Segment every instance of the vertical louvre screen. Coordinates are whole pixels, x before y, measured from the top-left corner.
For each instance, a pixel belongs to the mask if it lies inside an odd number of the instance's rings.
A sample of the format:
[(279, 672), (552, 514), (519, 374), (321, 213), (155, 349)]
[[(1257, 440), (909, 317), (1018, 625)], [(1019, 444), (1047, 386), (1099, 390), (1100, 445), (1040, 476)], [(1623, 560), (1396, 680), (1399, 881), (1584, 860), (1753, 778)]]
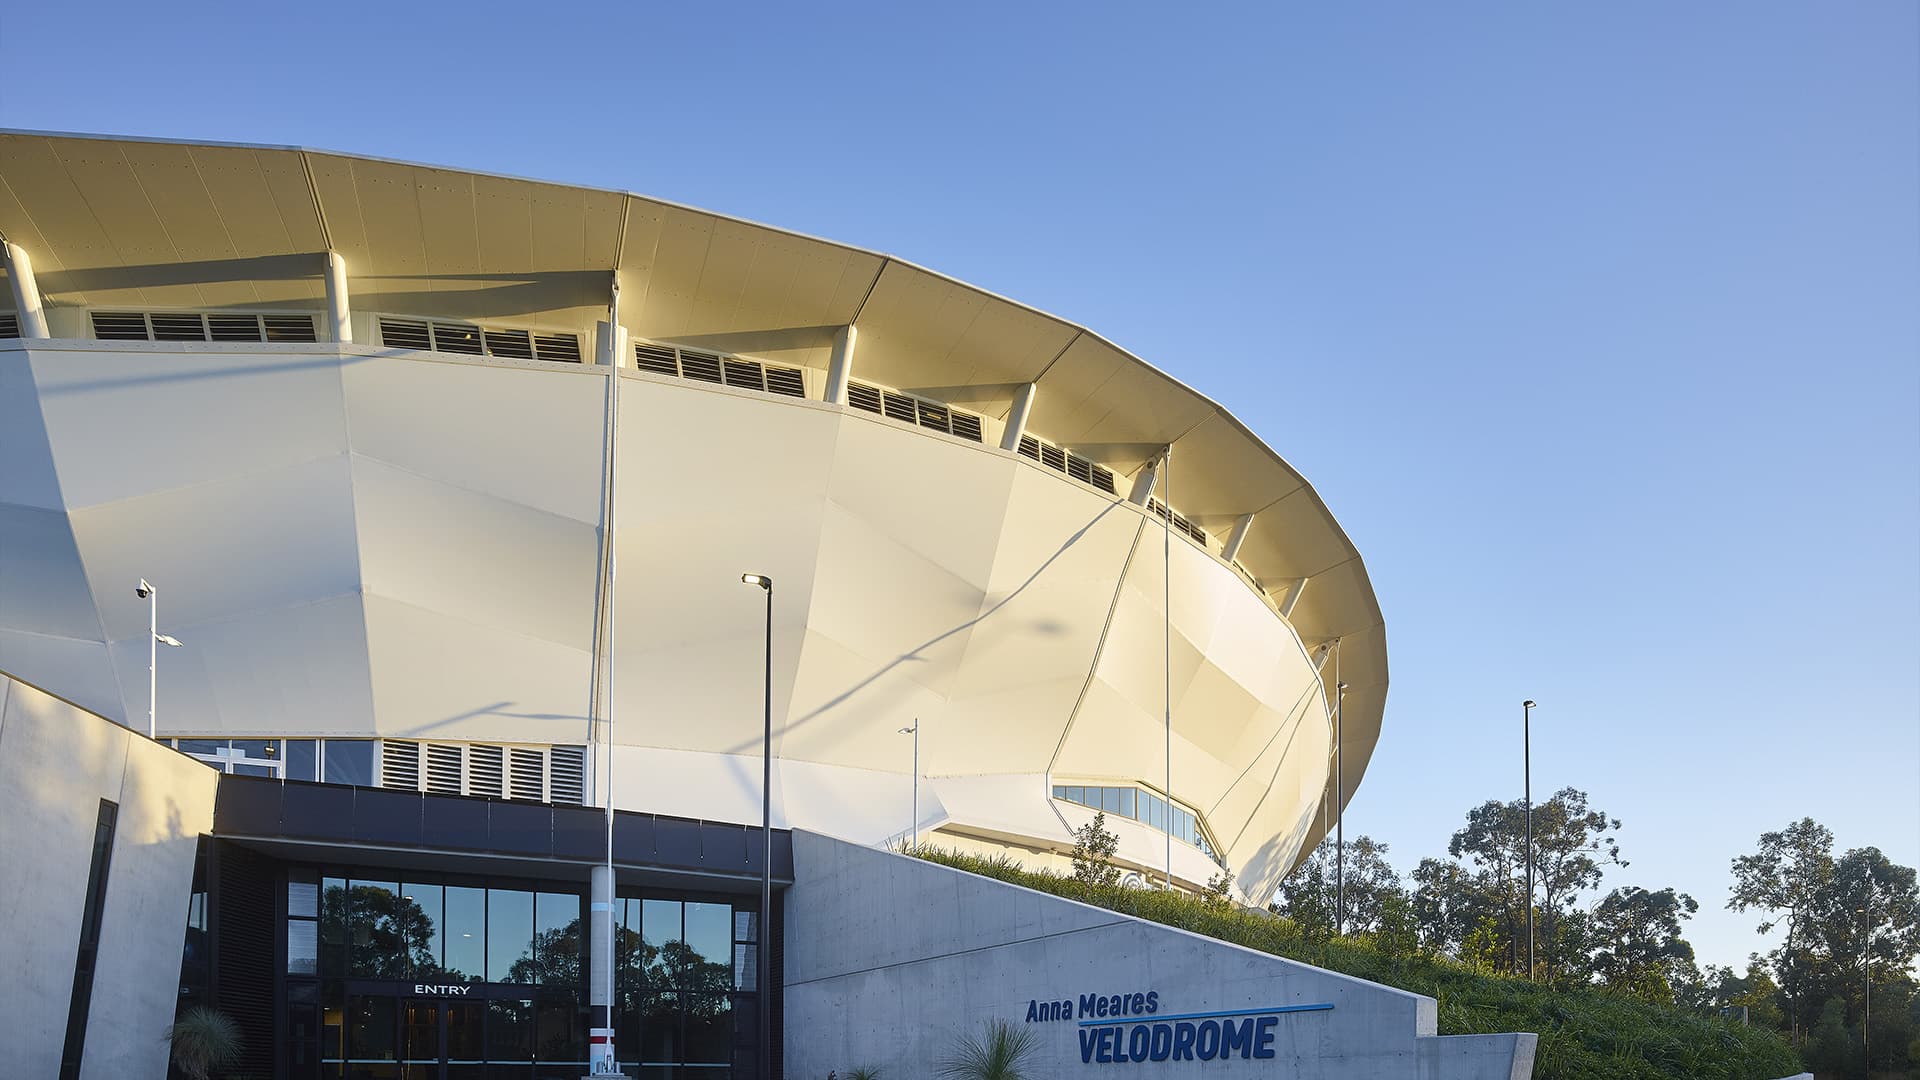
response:
[(555, 746), (549, 751), (551, 799), (553, 803), (585, 804), (584, 775), (585, 752), (583, 747)]
[(430, 744), (427, 748), (427, 778), (426, 791), (442, 794), (462, 794), (462, 767), (463, 747), (456, 745)]
[(504, 748), (497, 746), (477, 745), (469, 748), (468, 793), (477, 796), (499, 798), (505, 795)]
[(509, 748), (510, 784), (509, 797), (544, 802), (544, 755), (540, 750), (517, 747)]
[(383, 740), (381, 746), (381, 766), (380, 787), (404, 790), (420, 790), (420, 746), (414, 742)]

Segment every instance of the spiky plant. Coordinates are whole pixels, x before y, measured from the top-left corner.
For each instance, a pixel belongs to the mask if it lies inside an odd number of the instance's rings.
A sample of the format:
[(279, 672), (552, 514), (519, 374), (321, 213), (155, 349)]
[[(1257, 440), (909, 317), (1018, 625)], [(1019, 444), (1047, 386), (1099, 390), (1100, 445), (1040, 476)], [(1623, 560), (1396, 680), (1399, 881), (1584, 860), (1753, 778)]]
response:
[(238, 1060), (241, 1047), (241, 1036), (238, 1024), (225, 1014), (207, 1006), (193, 1006), (182, 1013), (163, 1035), (163, 1040), (169, 1042), (172, 1061), (185, 1075), (195, 1080), (209, 1080), (215, 1071), (227, 1069)]
[(865, 1066), (857, 1066), (850, 1069), (845, 1080), (880, 1080), (880, 1070), (876, 1067), (869, 1065)]
[(940, 1063), (937, 1074), (949, 1080), (1029, 1080), (1027, 1069), (1039, 1046), (1034, 1029), (1014, 1025), (1003, 1019), (996, 1018), (988, 1021), (982, 1034), (961, 1035), (952, 1057)]

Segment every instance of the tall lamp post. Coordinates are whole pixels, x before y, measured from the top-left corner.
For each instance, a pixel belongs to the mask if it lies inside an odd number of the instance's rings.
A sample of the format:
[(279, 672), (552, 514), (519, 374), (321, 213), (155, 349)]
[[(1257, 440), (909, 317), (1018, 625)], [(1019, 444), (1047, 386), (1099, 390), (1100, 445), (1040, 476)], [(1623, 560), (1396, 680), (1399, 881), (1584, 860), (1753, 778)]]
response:
[(1344, 936), (1344, 842), (1343, 835), (1344, 813), (1344, 753), (1343, 722), (1344, 697), (1350, 685), (1342, 681), (1337, 683), (1335, 748), (1336, 802), (1336, 936)]
[(1530, 710), (1537, 705), (1534, 700), (1523, 700), (1523, 797), (1526, 819), (1526, 869), (1525, 920), (1527, 940), (1527, 952), (1528, 974), (1530, 982), (1535, 978), (1533, 887), (1534, 874), (1532, 809), (1530, 793)]
[(912, 839), (912, 850), (918, 850), (918, 813), (917, 788), (920, 770), (918, 765), (920, 721), (916, 718), (912, 726), (898, 729), (898, 733), (913, 735), (912, 815), (910, 820)]
[(149, 642), (149, 691), (148, 732), (150, 740), (156, 739), (157, 665), (157, 646), (163, 644), (176, 648), (184, 646), (182, 642), (174, 637), (160, 634), (157, 629), (157, 591), (146, 579), (141, 578), (136, 588), (136, 596), (148, 600), (150, 611)]
[(757, 948), (758, 1048), (759, 1072), (763, 1080), (771, 1077), (769, 1020), (771, 1012), (769, 970), (771, 888), (771, 840), (770, 817), (771, 755), (771, 681), (773, 582), (769, 576), (748, 573), (741, 576), (742, 583), (760, 587), (765, 595), (765, 643), (763, 751), (763, 867)]

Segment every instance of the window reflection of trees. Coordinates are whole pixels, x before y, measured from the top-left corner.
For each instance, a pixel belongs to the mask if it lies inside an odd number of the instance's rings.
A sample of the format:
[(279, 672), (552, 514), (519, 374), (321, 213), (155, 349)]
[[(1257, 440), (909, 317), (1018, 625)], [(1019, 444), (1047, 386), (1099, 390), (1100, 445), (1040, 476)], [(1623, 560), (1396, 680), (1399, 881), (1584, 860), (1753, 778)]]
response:
[[(322, 891), (319, 924), (321, 975), (390, 980), (431, 979), (462, 982), (483, 980), (484, 953), (467, 943), (476, 935), (490, 938), (489, 947), (507, 952), (493, 964), (497, 981), (565, 987), (584, 986), (582, 927), (576, 894), (540, 894), (542, 916), (552, 925), (536, 934), (529, 914), (525, 938), (499, 924), (486, 933), (484, 920), (468, 926), (473, 913), (462, 912), (458, 926), (438, 926), (439, 909), (431, 912), (395, 884), (329, 879)], [(443, 966), (440, 951), (443, 930), (461, 936), (461, 947), (449, 950), (465, 954), (468, 963)], [(429, 900), (440, 896), (439, 887), (428, 887)], [(559, 919), (569, 908), (576, 914), (562, 924)], [(510, 892), (502, 895), (532, 899), (531, 894)]]
[(348, 886), (330, 883), (322, 896), (320, 934), (325, 951), (336, 964), (344, 958), (346, 975), (365, 978), (402, 979), (439, 974), (439, 965), (431, 947), (436, 939), (434, 922), (418, 904), (389, 885), (355, 882)]

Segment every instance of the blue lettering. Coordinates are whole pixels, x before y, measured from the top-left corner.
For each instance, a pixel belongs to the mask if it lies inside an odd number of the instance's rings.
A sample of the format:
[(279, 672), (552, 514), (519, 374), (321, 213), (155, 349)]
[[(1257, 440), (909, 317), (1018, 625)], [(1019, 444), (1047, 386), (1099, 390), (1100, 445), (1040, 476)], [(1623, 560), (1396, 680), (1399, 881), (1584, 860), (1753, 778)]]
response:
[(1109, 1000), (1109, 1014), (1116, 1016), (1123, 1015), (1125, 1010), (1125, 998), (1119, 995), (1113, 995)]
[(1168, 1060), (1173, 1039), (1173, 1032), (1171, 1024), (1159, 1023), (1152, 1026), (1149, 1059), (1158, 1062)]
[(1046, 1018), (1040, 1012), (1037, 1000), (1030, 1000), (1029, 1007), (1026, 1018), (1026, 1023), (1033, 1023)]
[(1109, 999), (1105, 997), (1096, 998), (1095, 1007), (1095, 1014), (1099, 1017), (1104, 1017), (1108, 1015), (1110, 1010)]
[(1149, 1029), (1146, 1025), (1135, 1025), (1129, 1033), (1128, 1042), (1129, 1060), (1139, 1062), (1148, 1060), (1151, 1037)]
[(1113, 1029), (1103, 1027), (1098, 1029), (1098, 1037), (1095, 1061), (1101, 1063), (1112, 1063), (1111, 1051), (1113, 1039)]
[(1258, 1018), (1258, 1027), (1252, 1057), (1262, 1059), (1270, 1059), (1276, 1057), (1272, 1046), (1275, 1036), (1273, 1029), (1278, 1023), (1278, 1016), (1266, 1016)]
[(1073, 1018), (1073, 1004), (1071, 1000), (1064, 999), (1054, 1004), (1056, 1015), (1056, 1019), (1065, 1020), (1069, 1020)]
[(1098, 1041), (1098, 1030), (1089, 1028), (1084, 1028), (1079, 1031), (1079, 1037), (1083, 1063), (1090, 1063), (1093, 1059), (1093, 1054)]
[(1146, 1012), (1150, 1014), (1157, 1012), (1158, 1004), (1158, 996), (1157, 991), (1151, 991), (1146, 994)]
[(1135, 993), (1128, 1000), (1129, 1013), (1138, 1014), (1144, 1011), (1144, 1005), (1145, 999), (1143, 994), (1139, 993)]
[(1252, 1048), (1254, 1023), (1251, 1018), (1237, 1022), (1230, 1020), (1223, 1020), (1221, 1024), (1222, 1034), (1220, 1057), (1224, 1059), (1230, 1057), (1237, 1048), (1242, 1059), (1249, 1058)]
[(1175, 1025), (1173, 1039), (1172, 1060), (1192, 1060), (1196, 1031), (1194, 1024), (1182, 1020)]
[(1196, 1045), (1196, 1052), (1202, 1060), (1211, 1060), (1219, 1054), (1221, 1039), (1220, 1026), (1217, 1021), (1209, 1019), (1201, 1022), (1198, 1026)]
[(1091, 994), (1082, 994), (1079, 999), (1079, 1018), (1084, 1019), (1095, 1016), (1095, 997)]

